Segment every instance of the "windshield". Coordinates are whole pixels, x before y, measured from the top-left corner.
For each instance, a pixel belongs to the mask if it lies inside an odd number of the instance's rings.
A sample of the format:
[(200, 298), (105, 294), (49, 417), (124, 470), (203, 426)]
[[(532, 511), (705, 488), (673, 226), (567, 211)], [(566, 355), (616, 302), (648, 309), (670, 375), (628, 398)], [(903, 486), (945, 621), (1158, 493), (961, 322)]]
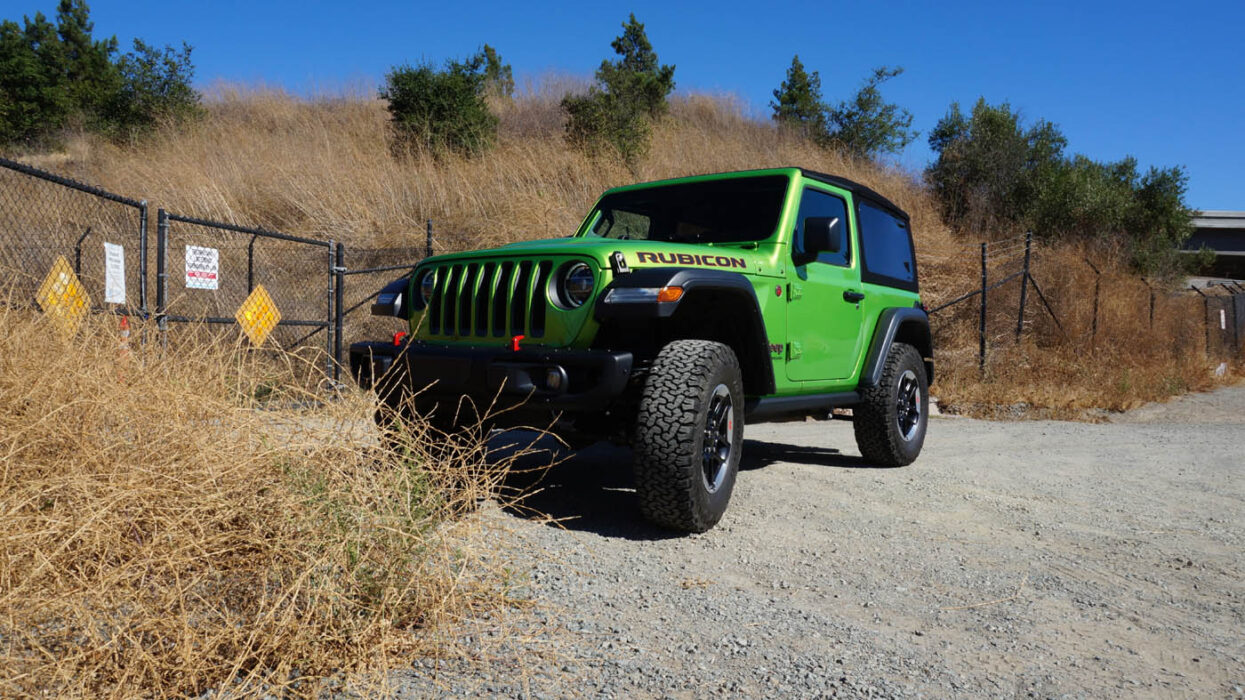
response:
[(585, 235), (608, 238), (694, 243), (725, 243), (758, 241), (771, 237), (777, 225), (788, 183), (786, 175), (726, 179), (662, 186), (611, 194), (603, 197), (590, 219), (591, 224)]

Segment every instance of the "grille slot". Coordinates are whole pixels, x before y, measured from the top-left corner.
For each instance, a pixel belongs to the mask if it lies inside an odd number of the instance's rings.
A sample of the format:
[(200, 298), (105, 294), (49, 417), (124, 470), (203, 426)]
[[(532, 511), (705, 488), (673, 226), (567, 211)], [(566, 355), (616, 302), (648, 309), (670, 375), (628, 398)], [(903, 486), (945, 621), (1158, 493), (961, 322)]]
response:
[(457, 335), (457, 329), (456, 325), (459, 296), (459, 290), (461, 285), (463, 269), (463, 265), (454, 265), (451, 269), (445, 295), (445, 306), (443, 314), (446, 335)]
[(429, 320), (430, 332), (435, 335), (441, 332), (442, 309), (446, 279), (446, 274), (444, 268), (436, 270), (434, 291), (431, 299), (429, 303)]
[(479, 265), (474, 263), (468, 266), (459, 302), (459, 311), (458, 326), (460, 334), (467, 335), (472, 328), (471, 315), (475, 305), (475, 297), (477, 293), (477, 277), (479, 270)]
[(484, 265), (475, 299), (475, 335), (482, 337), (487, 336), (489, 331), (488, 315), (489, 311), (489, 302), (494, 288), (496, 264), (491, 262)]
[(548, 281), (552, 266), (552, 261), (540, 261), (538, 268), (538, 272), (532, 298), (530, 318), (530, 332), (533, 337), (543, 337), (545, 332)]
[(508, 261), (502, 263), (497, 283), (493, 290), (493, 318), (492, 329), (494, 337), (502, 337), (506, 335), (507, 311), (507, 304), (513, 285), (513, 275), (514, 263)]
[(532, 263), (528, 261), (521, 261), (518, 266), (518, 279), (510, 306), (511, 335), (526, 334), (526, 328), (531, 280)]

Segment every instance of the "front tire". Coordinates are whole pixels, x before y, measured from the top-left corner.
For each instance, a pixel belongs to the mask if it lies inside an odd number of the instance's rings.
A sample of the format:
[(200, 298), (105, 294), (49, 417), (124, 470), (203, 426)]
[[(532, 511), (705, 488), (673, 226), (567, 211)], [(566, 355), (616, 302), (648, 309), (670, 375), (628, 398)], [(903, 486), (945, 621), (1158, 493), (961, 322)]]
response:
[(883, 467), (898, 467), (908, 465), (916, 459), (922, 449), (928, 422), (928, 383), (923, 360), (915, 347), (902, 343), (894, 343), (889, 349), (879, 383), (861, 392), (861, 404), (854, 408), (854, 429), (857, 445), (866, 461)]
[(697, 340), (682, 340), (670, 342), (660, 351), (649, 373), (639, 405), (633, 442), (635, 482), (641, 511), (648, 520), (662, 527), (687, 532), (704, 532), (716, 525), (727, 508), (738, 470), (743, 434), (743, 393), (740, 366), (733, 350), (721, 343)]

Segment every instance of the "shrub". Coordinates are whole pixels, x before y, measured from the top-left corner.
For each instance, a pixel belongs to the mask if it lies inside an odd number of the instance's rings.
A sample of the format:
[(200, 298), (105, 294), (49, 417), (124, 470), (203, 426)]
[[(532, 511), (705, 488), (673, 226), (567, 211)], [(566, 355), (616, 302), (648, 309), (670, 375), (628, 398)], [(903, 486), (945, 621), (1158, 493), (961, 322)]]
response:
[(498, 118), (489, 111), (485, 98), (489, 83), (485, 53), (480, 53), (464, 62), (449, 61), (445, 69), (439, 71), (427, 64), (416, 67), (405, 66), (393, 69), (386, 77), (386, 85), (379, 93), (387, 102), (394, 130), (394, 150), (400, 153), (413, 147), (426, 149), (437, 155), (449, 152), (473, 155), (486, 151), (496, 140)]
[(612, 147), (632, 171), (647, 151), (652, 122), (664, 114), (668, 108), (667, 98), (674, 88), (674, 66), (660, 64), (641, 23), (631, 14), (628, 22), (623, 24), (623, 33), (610, 44), (620, 58), (616, 61), (605, 60), (595, 74), (596, 82), (586, 95), (565, 97), (562, 104), (569, 117), (566, 129), (567, 138), (570, 143), (590, 153), (599, 154), (603, 146)]

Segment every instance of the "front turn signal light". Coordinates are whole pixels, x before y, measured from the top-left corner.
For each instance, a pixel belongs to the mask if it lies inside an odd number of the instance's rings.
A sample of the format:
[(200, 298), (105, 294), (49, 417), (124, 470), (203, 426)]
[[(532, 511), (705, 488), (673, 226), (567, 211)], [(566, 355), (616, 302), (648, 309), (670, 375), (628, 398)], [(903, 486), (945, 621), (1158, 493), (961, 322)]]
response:
[(667, 286), (660, 289), (657, 296), (657, 302), (671, 302), (678, 301), (683, 294), (683, 288), (678, 286)]

